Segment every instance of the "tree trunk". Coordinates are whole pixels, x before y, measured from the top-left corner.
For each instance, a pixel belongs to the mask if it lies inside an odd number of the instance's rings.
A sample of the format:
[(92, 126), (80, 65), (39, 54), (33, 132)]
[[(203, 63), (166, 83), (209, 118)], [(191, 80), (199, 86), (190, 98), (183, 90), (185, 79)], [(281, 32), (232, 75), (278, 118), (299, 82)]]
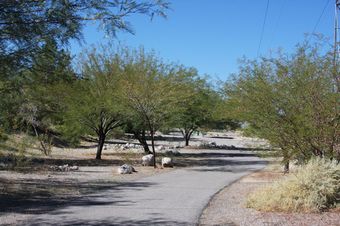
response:
[(105, 142), (105, 135), (104, 133), (100, 133), (99, 135), (98, 144), (96, 156), (96, 159), (99, 160), (101, 159), (102, 150)]
[(36, 136), (39, 141), (44, 154), (47, 156), (48, 154), (47, 148), (45, 146), (44, 142), (40, 137), (35, 126), (33, 124), (32, 126), (33, 128)]
[(289, 160), (287, 160), (287, 161), (284, 165), (284, 174), (289, 173)]
[(185, 139), (185, 146), (189, 146), (189, 140), (191, 139), (186, 136)]
[(185, 141), (185, 146), (189, 146), (189, 142), (192, 134), (194, 131), (195, 130), (187, 130), (189, 131), (185, 131), (184, 135)]
[(144, 148), (144, 152), (147, 154), (151, 154), (152, 153), (149, 148), (149, 144), (148, 146), (145, 135), (145, 131), (143, 131), (140, 135), (139, 132), (135, 132), (134, 134), (136, 138), (140, 143), (143, 147)]
[(151, 131), (151, 137), (152, 149), (153, 155), (154, 159), (153, 157), (153, 163), (155, 169), (156, 167), (156, 156), (154, 144), (154, 133), (155, 132)]

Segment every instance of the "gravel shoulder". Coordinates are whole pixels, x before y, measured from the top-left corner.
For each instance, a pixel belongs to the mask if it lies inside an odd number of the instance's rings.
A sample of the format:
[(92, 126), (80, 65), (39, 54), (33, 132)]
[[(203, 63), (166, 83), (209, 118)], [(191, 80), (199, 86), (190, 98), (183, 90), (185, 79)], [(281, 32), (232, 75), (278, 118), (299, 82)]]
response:
[(200, 218), (200, 225), (235, 225), (246, 226), (250, 225), (287, 226), (311, 226), (340, 226), (340, 211), (334, 211), (319, 213), (278, 213), (274, 212), (266, 213), (245, 207), (246, 199), (247, 195), (253, 191), (284, 176), (277, 170), (267, 167), (265, 169), (251, 174), (244, 177), (217, 193), (209, 203), (203, 212)]

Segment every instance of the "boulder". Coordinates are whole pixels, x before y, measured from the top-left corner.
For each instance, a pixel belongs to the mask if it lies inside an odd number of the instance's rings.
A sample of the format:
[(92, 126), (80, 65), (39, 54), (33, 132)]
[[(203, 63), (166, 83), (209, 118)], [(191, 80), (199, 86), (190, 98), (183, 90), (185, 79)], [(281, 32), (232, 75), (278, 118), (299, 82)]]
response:
[(154, 156), (151, 154), (149, 154), (142, 157), (142, 165), (145, 166), (149, 166), (153, 165)]
[(77, 166), (70, 166), (69, 168), (71, 171), (78, 170), (80, 168)]
[(173, 167), (173, 162), (171, 158), (169, 157), (163, 157), (162, 160), (162, 167)]
[(134, 172), (136, 172), (134, 168), (130, 165), (126, 164), (123, 164), (125, 165), (120, 166), (117, 171), (118, 171), (119, 174), (130, 174)]

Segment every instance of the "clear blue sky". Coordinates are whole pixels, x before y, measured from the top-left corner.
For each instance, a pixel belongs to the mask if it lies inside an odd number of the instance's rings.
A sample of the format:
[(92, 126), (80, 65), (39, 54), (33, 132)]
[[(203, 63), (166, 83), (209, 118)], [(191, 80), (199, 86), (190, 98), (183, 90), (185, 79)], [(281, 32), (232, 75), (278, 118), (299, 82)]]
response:
[[(143, 46), (148, 50), (153, 49), (164, 59), (172, 62), (176, 62), (197, 68), (201, 74), (207, 74), (216, 79), (225, 80), (230, 74), (238, 70), (237, 60), (244, 56), (248, 58), (256, 58), (261, 35), (261, 31), (266, 9), (267, 0), (170, 0), (172, 9), (168, 14), (168, 19), (155, 17), (153, 21), (144, 16), (133, 16), (129, 19), (135, 31), (135, 35), (124, 33), (119, 33), (115, 41), (131, 47)], [(332, 38), (334, 26), (334, 0), (270, 0), (267, 18), (264, 30), (262, 43), (259, 55), (268, 55), (271, 49), (274, 50), (280, 47), (287, 51), (291, 51), (296, 44), (304, 40), (304, 33), (312, 33), (327, 1), (328, 4), (315, 31)], [(76, 55), (81, 49), (92, 44), (105, 43), (106, 40), (102, 32), (98, 31), (95, 25), (88, 25), (84, 31), (84, 37), (85, 43), (81, 46), (76, 42), (71, 42), (71, 52)]]

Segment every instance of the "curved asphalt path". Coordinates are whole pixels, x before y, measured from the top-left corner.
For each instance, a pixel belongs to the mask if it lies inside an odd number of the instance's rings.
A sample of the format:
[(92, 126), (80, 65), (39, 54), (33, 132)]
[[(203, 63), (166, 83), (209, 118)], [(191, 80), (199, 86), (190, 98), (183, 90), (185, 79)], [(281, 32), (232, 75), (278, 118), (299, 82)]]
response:
[(25, 225), (137, 225), (196, 225), (199, 219), (200, 214), (213, 195), (221, 189), (243, 176), (264, 167), (265, 162), (246, 151), (214, 150), (202, 150), (183, 154), (193, 158), (194, 167), (188, 168), (184, 168), (130, 182), (123, 183), (107, 191), (101, 191), (95, 194), (85, 197), (79, 202), (72, 202), (70, 205), (59, 208), (50, 212), (40, 214), (23, 223)]

